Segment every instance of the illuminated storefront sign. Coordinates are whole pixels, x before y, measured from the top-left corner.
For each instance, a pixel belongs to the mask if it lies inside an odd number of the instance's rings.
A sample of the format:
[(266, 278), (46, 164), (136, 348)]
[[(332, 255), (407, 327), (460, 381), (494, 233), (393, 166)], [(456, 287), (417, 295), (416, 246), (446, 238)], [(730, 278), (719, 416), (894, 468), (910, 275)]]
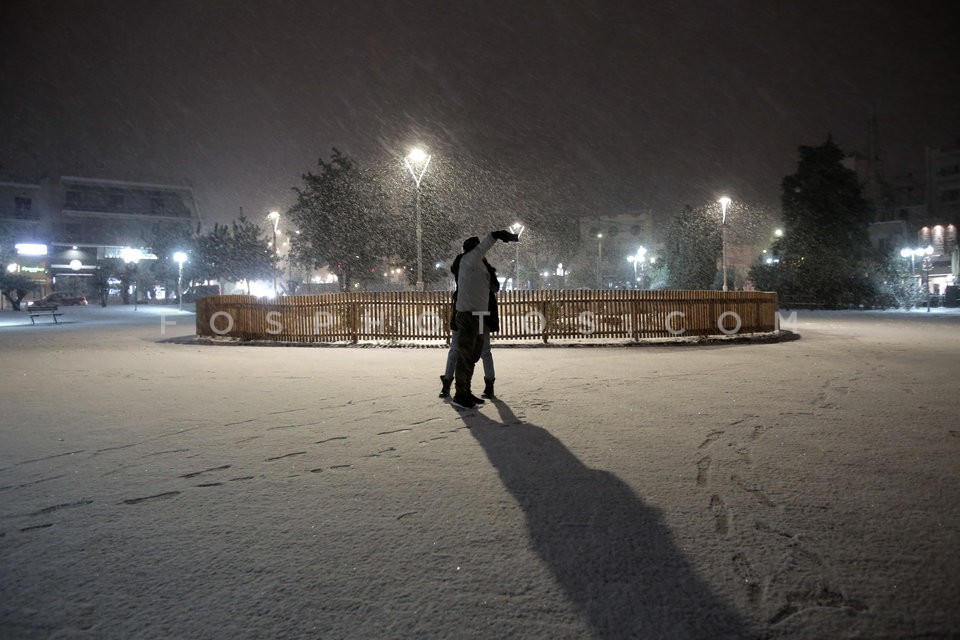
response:
[(29, 243), (18, 243), (14, 245), (18, 254), (24, 256), (43, 256), (47, 255), (47, 247), (45, 244)]

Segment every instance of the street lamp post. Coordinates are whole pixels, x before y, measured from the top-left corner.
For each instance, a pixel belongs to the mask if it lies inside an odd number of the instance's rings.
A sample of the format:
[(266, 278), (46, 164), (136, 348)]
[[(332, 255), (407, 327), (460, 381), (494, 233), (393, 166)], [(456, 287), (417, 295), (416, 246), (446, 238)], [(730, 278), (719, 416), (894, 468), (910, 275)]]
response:
[(916, 257), (926, 258), (933, 255), (935, 249), (929, 244), (926, 248), (913, 248), (915, 249), (906, 248), (902, 249), (900, 253), (903, 258), (909, 257), (911, 260), (911, 275), (916, 275), (915, 262)]
[(271, 211), (267, 217), (273, 224), (273, 242), (272, 246), (273, 252), (272, 264), (273, 280), (274, 299), (277, 299), (278, 295), (276, 260), (279, 255), (277, 244), (277, 234), (280, 216), (279, 211)]
[(178, 264), (178, 270), (177, 293), (179, 311), (183, 311), (182, 296), (182, 279), (183, 265), (187, 260), (187, 254), (181, 251), (174, 252), (173, 258)]
[(910, 258), (911, 262), (911, 276), (915, 276), (915, 268), (914, 249), (907, 248), (903, 248), (900, 253), (901, 256), (905, 258)]
[[(417, 272), (416, 291), (423, 291), (424, 287), (422, 269), (422, 230), (420, 200), (420, 188), (421, 182), (432, 156), (428, 154), (419, 148), (415, 148), (404, 158), (404, 162), (414, 180), (416, 187), (416, 231), (417, 253)], [(414, 168), (419, 166), (419, 172)]]
[[(128, 247), (121, 250), (121, 257), (128, 267), (129, 272), (131, 269), (131, 264), (135, 275), (136, 266), (143, 255), (140, 250)], [(136, 276), (134, 278), (133, 284), (134, 286), (134, 309), (137, 310), (138, 306), (138, 289)]]
[(597, 233), (598, 245), (597, 270), (597, 288), (600, 289), (602, 288), (602, 277), (601, 273), (602, 251), (602, 233)]
[(639, 288), (636, 283), (639, 282), (640, 278), (638, 270), (645, 262), (646, 249), (642, 246), (640, 246), (635, 254), (627, 257), (627, 261), (633, 263), (635, 280), (634, 285), (635, 288)]
[(726, 245), (726, 214), (727, 208), (731, 201), (729, 197), (724, 196), (719, 199), (722, 209), (722, 221), (721, 225), (722, 245), (722, 291), (728, 291), (727, 278)]
[(926, 290), (928, 313), (930, 309), (929, 274), (933, 269), (932, 258), (935, 249), (930, 245), (924, 248), (903, 248), (899, 254), (905, 258), (909, 257), (911, 261), (911, 276), (916, 277), (915, 261), (916, 257), (922, 257), (922, 262), (921, 267), (922, 273), (920, 285), (925, 287)]
[(931, 309), (930, 274), (933, 269), (932, 256), (932, 247), (927, 247), (930, 249), (930, 253), (924, 255), (921, 267), (923, 274), (924, 286), (927, 302), (927, 312), (929, 313)]
[[(515, 245), (516, 252), (515, 257), (515, 265), (514, 290), (518, 289), (520, 281), (519, 256), (519, 249), (520, 245), (518, 241)], [(522, 234), (525, 228), (525, 226), (518, 222), (517, 222), (510, 226), (510, 231), (518, 235)]]

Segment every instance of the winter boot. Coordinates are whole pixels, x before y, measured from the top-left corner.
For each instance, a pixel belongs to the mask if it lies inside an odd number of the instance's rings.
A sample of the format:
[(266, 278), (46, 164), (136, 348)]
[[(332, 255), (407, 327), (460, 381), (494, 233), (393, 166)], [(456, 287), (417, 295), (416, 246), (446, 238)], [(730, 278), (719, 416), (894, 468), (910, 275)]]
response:
[(478, 404), (473, 401), (473, 397), (471, 394), (458, 391), (451, 399), (453, 404), (465, 408), (473, 408)]
[(481, 395), (483, 398), (492, 399), (496, 398), (494, 391), (494, 386), (495, 378), (484, 378), (485, 387)]
[(445, 398), (449, 397), (451, 385), (453, 380), (452, 378), (447, 378), (442, 375), (440, 377), (442, 387), (438, 397)]

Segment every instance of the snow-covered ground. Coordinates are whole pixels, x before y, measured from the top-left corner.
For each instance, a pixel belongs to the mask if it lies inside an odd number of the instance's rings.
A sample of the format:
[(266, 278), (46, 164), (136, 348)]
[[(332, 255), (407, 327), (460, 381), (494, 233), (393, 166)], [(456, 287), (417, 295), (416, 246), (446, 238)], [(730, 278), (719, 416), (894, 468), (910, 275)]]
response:
[(24, 326), (23, 314), (0, 312), (0, 638), (943, 638), (960, 636), (960, 419), (960, 316), (955, 313), (800, 313), (797, 342), (643, 347), (495, 348), (499, 401), (465, 414), (436, 398), (444, 349), (280, 348), (178, 344), (162, 340), (192, 334), (192, 316), (186, 312), (161, 334), (157, 308), (123, 309), (66, 309), (66, 325)]

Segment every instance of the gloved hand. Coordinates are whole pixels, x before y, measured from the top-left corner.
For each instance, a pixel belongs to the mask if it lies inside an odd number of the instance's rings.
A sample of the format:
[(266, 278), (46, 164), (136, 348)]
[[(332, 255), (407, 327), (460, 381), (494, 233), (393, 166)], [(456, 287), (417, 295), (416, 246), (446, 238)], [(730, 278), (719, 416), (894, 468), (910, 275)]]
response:
[(491, 232), (491, 236), (506, 243), (511, 242), (519, 242), (519, 235), (505, 230), (499, 230)]

